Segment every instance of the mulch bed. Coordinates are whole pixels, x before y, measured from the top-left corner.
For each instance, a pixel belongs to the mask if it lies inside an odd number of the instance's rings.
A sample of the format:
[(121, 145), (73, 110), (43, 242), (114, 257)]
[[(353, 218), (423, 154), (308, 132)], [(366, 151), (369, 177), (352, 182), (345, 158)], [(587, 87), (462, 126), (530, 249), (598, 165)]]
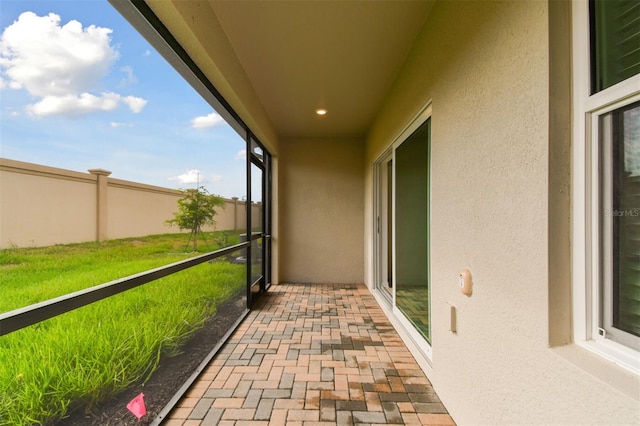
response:
[[(57, 422), (57, 426), (134, 426), (149, 425), (168, 403), (216, 345), (220, 341), (231, 326), (242, 314), (246, 308), (246, 300), (238, 299), (220, 305), (215, 316), (208, 320), (204, 327), (197, 332), (193, 336), (184, 346), (181, 354), (171, 357), (162, 357), (158, 367), (146, 383), (141, 383), (119, 394), (99, 405), (90, 411), (80, 409), (73, 412), (68, 417)], [(139, 420), (126, 408), (127, 404), (141, 392), (144, 393), (144, 398), (147, 414)]]

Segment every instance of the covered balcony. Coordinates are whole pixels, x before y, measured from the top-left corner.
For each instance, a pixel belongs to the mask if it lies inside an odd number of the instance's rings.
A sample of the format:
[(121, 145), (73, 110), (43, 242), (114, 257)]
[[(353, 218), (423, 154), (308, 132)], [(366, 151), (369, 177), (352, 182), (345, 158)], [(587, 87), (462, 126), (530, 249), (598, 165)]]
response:
[[(109, 0), (114, 6), (236, 130), (247, 146), (247, 201), (259, 194), (261, 218), (247, 219), (245, 242), (231, 250), (245, 250), (247, 264), (258, 258), (259, 270), (247, 268), (246, 317), (212, 357), (153, 422), (171, 425), (245, 424), (640, 424), (639, 305), (637, 214), (628, 214), (619, 228), (600, 210), (638, 212), (637, 193), (618, 206), (605, 183), (640, 174), (639, 59), (609, 83), (591, 76), (597, 56), (592, 36), (617, 23), (594, 24), (600, 1), (311, 1)], [(630, 20), (627, 39), (638, 41), (638, 19)], [(637, 15), (637, 7), (622, 1), (620, 16)], [(616, 245), (623, 229), (629, 229), (629, 243)], [(616, 122), (631, 136), (620, 141)], [(637, 46), (621, 57), (637, 58)], [(623, 150), (633, 159), (620, 161)]]
[[(571, 239), (580, 232), (574, 188), (581, 169), (572, 154), (582, 115), (572, 116), (590, 69), (582, 57), (589, 31), (596, 33), (604, 27), (589, 27), (589, 16), (600, 16), (585, 2), (437, 2), (217, 2), (147, 1), (144, 8), (147, 24), (135, 24), (136, 14), (113, 2), (142, 32), (149, 21), (173, 37), (170, 46), (178, 45), (273, 156), (272, 286), (262, 304), (233, 339), (223, 358), (248, 357), (249, 339), (262, 339), (262, 321), (278, 321), (277, 304), (292, 297), (284, 312), (305, 309), (287, 320), (311, 331), (311, 338), (299, 343), (328, 357), (330, 343), (335, 363), (343, 345), (363, 344), (362, 350), (385, 363), (407, 358), (392, 351), (382, 334), (397, 332), (456, 422), (463, 424), (524, 424), (637, 423), (640, 394), (637, 362), (617, 361), (590, 347), (591, 337), (583, 328), (585, 307), (577, 296), (586, 283), (579, 268), (582, 240)], [(324, 369), (320, 360), (307, 383), (306, 407), (318, 405), (312, 420), (376, 423), (391, 419), (381, 392), (382, 412), (369, 409), (369, 417), (341, 414), (339, 400), (323, 399), (323, 383), (333, 374), (334, 392), (347, 391), (337, 372)], [(323, 283), (354, 283), (362, 301), (349, 302), (355, 316), (338, 340), (327, 312), (341, 312), (342, 287), (312, 285)], [(206, 415), (217, 416), (219, 407), (204, 395), (191, 412), (185, 399), (173, 419), (205, 414), (203, 406), (213, 403)], [(309, 331), (297, 335), (293, 326), (292, 342), (262, 360), (305, 357), (297, 344)], [(381, 379), (411, 395), (406, 380), (378, 371), (369, 359), (359, 366), (361, 375), (370, 365), (374, 382)], [(627, 95), (638, 97), (637, 62), (615, 80)], [(404, 421), (424, 420), (416, 400), (411, 408), (396, 401)], [(314, 327), (324, 323), (316, 332), (330, 333), (332, 343), (313, 339)], [(216, 384), (216, 362), (205, 378)], [(343, 404), (363, 408), (359, 399)], [(366, 345), (377, 341), (376, 333), (386, 346)], [(381, 311), (396, 331), (390, 331)], [(362, 305), (373, 319), (369, 324)], [(633, 12), (620, 9), (619, 17)]]

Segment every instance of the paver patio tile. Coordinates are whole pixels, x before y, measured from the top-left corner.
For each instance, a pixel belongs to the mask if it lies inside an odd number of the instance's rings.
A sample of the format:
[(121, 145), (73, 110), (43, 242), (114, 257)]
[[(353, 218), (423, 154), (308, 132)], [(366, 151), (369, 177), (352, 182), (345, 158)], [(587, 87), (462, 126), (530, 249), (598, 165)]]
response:
[(320, 374), (298, 373), (300, 374), (296, 374), (294, 380), (297, 382), (320, 382), (321, 377)]
[(379, 398), (379, 396), (377, 392), (365, 392), (365, 399), (367, 406), (367, 410), (370, 411), (383, 411), (381, 402)]
[(389, 401), (396, 402), (406, 402), (410, 401), (408, 394), (404, 393), (392, 392), (388, 392), (390, 393), (379, 393), (380, 400), (383, 402)]
[(294, 381), (294, 383), (293, 387), (291, 391), (291, 397), (294, 398), (305, 398), (307, 389), (307, 383), (305, 382), (298, 382)]
[(423, 403), (432, 402), (438, 402), (440, 401), (437, 395), (433, 390), (432, 392), (420, 393), (408, 393), (409, 396), (412, 402), (416, 403), (417, 402), (425, 402)]
[(231, 389), (235, 390), (239, 383), (242, 379), (243, 375), (239, 373), (232, 373), (225, 382), (222, 388), (227, 389)]
[(396, 403), (398, 407), (398, 408), (401, 413), (411, 413), (416, 411), (415, 407), (413, 406), (415, 405), (410, 402), (398, 402)]
[(200, 400), (200, 398), (194, 397), (186, 397), (181, 400), (177, 406), (179, 407), (188, 408), (192, 408), (196, 406), (196, 405)]
[(388, 423), (388, 421), (383, 413), (372, 412), (364, 411), (353, 411), (353, 419), (355, 423), (373, 423), (384, 424)]
[(190, 419), (203, 419), (206, 415), (214, 400), (209, 398), (202, 398), (196, 405), (192, 410), (188, 417)]
[(275, 399), (262, 399), (259, 404), (256, 410), (254, 417), (255, 420), (269, 420), (271, 416), (272, 408), (273, 410)]
[(243, 409), (229, 408), (225, 409), (222, 415), (222, 419), (227, 420), (249, 420), (253, 419), (256, 409)]
[(305, 403), (304, 399), (276, 399), (274, 405), (274, 409), (304, 409), (304, 405)]
[(428, 385), (432, 384), (429, 381), (426, 377), (421, 377), (414, 375), (412, 376), (406, 377), (402, 377), (402, 380), (404, 384), (419, 384)]
[(338, 411), (367, 411), (367, 406), (364, 401), (342, 400), (336, 400), (335, 403), (335, 409)]
[(253, 382), (253, 388), (256, 389), (278, 389), (279, 387), (279, 380), (257, 380)]
[(329, 285), (274, 285), (233, 334), (165, 421), (164, 425), (199, 426), (215, 425), (308, 426), (371, 424), (455, 425), (427, 379), (366, 288), (356, 285)]
[(264, 391), (260, 390), (253, 389), (248, 392), (246, 397), (244, 398), (244, 402), (242, 406), (242, 408), (257, 408), (258, 405), (262, 397), (263, 392)]
[[(244, 403), (246, 399), (242, 398), (218, 398), (213, 401), (211, 406), (215, 408), (227, 409), (228, 408), (243, 408)], [(254, 408), (252, 407), (244, 407), (245, 408)]]
[(417, 414), (415, 413), (401, 412), (402, 418), (405, 425), (409, 425), (413, 426), (416, 425), (420, 425), (422, 424)]
[(220, 389), (210, 388), (205, 392), (204, 396), (208, 398), (221, 398), (230, 397), (233, 395), (234, 391), (233, 389)]
[(430, 402), (428, 403), (414, 403), (415, 409), (416, 407), (416, 412), (421, 413), (428, 413), (445, 414), (448, 412), (442, 403), (438, 402)]
[(175, 420), (176, 419), (186, 420), (192, 409), (191, 407), (188, 407), (184, 408), (177, 408), (173, 410), (172, 410), (170, 418)]
[(351, 412), (347, 411), (336, 412), (337, 421), (337, 425), (340, 426), (353, 425), (353, 417)]
[(295, 398), (290, 390), (284, 389), (264, 389), (261, 397), (266, 398), (276, 399), (281, 398)]
[(238, 384), (238, 385), (233, 392), (233, 396), (237, 398), (245, 398), (251, 388), (253, 383), (251, 380), (246, 380), (242, 379)]
[(362, 386), (365, 392), (380, 392), (387, 393), (391, 392), (391, 388), (389, 384), (383, 383), (363, 383)]
[(319, 410), (320, 404), (320, 392), (322, 391), (316, 390), (307, 390), (307, 392), (305, 402), (305, 410)]
[(321, 399), (336, 400), (348, 400), (350, 399), (348, 391), (334, 391), (329, 390), (325, 391), (321, 391)]
[(333, 390), (335, 387), (333, 382), (327, 382), (321, 381), (323, 382), (307, 382), (307, 388), (313, 390)]
[(220, 419), (224, 410), (223, 410), (216, 408), (211, 408), (205, 417), (200, 425), (201, 426), (212, 426), (220, 424)]
[(320, 421), (336, 421), (336, 416), (335, 401), (333, 400), (321, 400), (320, 415)]
[(433, 426), (439, 425), (448, 426), (455, 425), (455, 423), (451, 417), (447, 414), (418, 414), (418, 417), (422, 425), (426, 425)]
[(319, 421), (319, 410), (294, 410), (288, 410), (287, 420), (288, 422), (293, 421), (304, 421), (302, 422), (311, 421)]
[(167, 419), (163, 424), (163, 425), (168, 426), (182, 426), (184, 422), (183, 420), (173, 419)]

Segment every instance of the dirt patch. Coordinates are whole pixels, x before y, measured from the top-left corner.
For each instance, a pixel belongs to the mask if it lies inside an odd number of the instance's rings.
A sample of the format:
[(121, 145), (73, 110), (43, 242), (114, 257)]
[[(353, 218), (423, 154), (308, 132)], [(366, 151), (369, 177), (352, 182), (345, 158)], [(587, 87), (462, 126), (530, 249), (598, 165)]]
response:
[[(162, 410), (230, 328), (246, 309), (246, 301), (242, 298), (237, 298), (232, 301), (220, 305), (215, 316), (208, 320), (204, 327), (200, 330), (184, 345), (182, 353), (173, 357), (162, 357), (159, 366), (146, 383), (137, 385), (111, 398), (90, 411), (80, 409), (70, 414), (71, 415), (55, 424), (61, 426), (134, 426), (149, 425)], [(142, 392), (144, 396), (147, 413), (140, 421), (126, 408), (126, 404)]]

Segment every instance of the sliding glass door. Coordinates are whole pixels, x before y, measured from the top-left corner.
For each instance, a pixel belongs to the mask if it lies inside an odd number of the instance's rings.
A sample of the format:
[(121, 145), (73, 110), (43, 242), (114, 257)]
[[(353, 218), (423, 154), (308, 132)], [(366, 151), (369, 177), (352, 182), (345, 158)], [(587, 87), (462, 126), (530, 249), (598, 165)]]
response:
[(429, 106), (402, 134), (387, 152), (381, 156), (374, 166), (375, 192), (374, 196), (375, 208), (375, 288), (412, 335), (425, 340), (428, 354), (431, 342), (430, 315), (430, 264), (429, 241), (430, 167), (431, 120)]
[(430, 131), (430, 120), (427, 120), (395, 150), (395, 272), (396, 278), (395, 305), (426, 340), (430, 343), (429, 304), (429, 204), (429, 166), (428, 162)]

